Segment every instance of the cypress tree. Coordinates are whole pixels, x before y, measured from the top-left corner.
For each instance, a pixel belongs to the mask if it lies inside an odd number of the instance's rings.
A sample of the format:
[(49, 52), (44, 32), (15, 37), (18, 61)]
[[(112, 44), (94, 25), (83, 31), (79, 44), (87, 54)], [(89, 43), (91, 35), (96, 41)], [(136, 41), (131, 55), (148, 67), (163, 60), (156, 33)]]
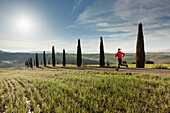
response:
[(55, 54), (54, 45), (52, 48), (52, 66), (55, 67), (56, 63), (55, 58)]
[(65, 49), (63, 49), (63, 66), (66, 66), (66, 60), (65, 53)]
[(36, 67), (39, 67), (39, 62), (38, 57), (38, 53), (36, 53), (36, 59), (35, 57), (36, 61), (35, 60), (36, 63)]
[(105, 61), (104, 50), (103, 40), (101, 36), (100, 38), (100, 61), (99, 59), (100, 67), (106, 66), (105, 65)]
[(43, 51), (43, 57), (44, 67), (46, 67), (46, 58), (45, 51)]
[(30, 68), (33, 68), (32, 59), (31, 57), (29, 61), (30, 63)]
[(29, 68), (30, 62), (28, 58), (27, 63), (27, 68)]
[(77, 54), (77, 66), (80, 67), (82, 63), (82, 57), (81, 50), (80, 39), (78, 39)]
[(28, 69), (30, 66), (30, 59), (27, 60), (28, 65)]
[(136, 52), (136, 67), (139, 68), (144, 68), (145, 66), (145, 56), (144, 43), (144, 39), (142, 27), (142, 23), (140, 23), (138, 27), (138, 35), (137, 39)]
[(25, 63), (27, 68), (28, 68), (28, 61), (27, 59)]
[(50, 65), (50, 60), (48, 60), (48, 64)]

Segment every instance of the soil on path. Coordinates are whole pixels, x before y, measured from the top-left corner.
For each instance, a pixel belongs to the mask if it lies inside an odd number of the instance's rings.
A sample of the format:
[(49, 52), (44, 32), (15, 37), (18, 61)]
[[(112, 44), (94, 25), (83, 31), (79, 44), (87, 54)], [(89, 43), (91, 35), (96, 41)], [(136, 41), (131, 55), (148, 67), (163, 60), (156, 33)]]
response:
[(118, 70), (120, 71), (116, 71), (116, 68), (79, 68), (75, 67), (71, 68), (65, 68), (67, 67), (63, 68), (59, 68), (59, 69), (70, 70), (78, 70), (93, 71), (99, 71), (114, 72), (123, 72), (138, 73), (150, 74), (159, 75), (166, 75), (170, 76), (170, 70), (166, 69), (145, 69), (131, 68), (123, 68)]
[[(116, 71), (116, 68), (107, 68), (91, 67), (48, 67), (44, 68), (45, 67), (41, 68), (34, 68), (32, 69), (37, 69), (52, 70), (72, 70), (87, 71), (99, 71), (114, 72), (122, 72), (137, 73), (151, 74), (158, 75), (163, 75), (170, 76), (170, 70), (168, 69), (153, 69), (143, 68), (145, 69), (141, 68), (122, 68), (118, 70), (120, 71)], [(28, 67), (27, 69), (29, 69)]]

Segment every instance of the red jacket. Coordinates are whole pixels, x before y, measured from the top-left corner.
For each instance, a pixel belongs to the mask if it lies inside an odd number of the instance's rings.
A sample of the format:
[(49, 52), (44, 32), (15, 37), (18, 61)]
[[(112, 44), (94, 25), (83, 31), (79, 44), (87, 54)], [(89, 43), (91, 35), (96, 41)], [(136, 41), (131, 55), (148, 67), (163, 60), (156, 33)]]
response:
[[(123, 59), (121, 58), (125, 56), (125, 55), (126, 54), (120, 51), (118, 51), (115, 55), (114, 53), (115, 57), (117, 57), (117, 59)], [(123, 55), (123, 56), (122, 56), (122, 55)]]

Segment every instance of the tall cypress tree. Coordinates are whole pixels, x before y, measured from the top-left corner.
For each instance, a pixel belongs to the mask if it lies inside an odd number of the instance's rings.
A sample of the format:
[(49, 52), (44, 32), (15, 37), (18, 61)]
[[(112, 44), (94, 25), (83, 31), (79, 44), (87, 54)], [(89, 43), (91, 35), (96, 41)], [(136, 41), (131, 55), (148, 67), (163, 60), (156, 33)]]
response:
[(36, 64), (36, 67), (39, 67), (39, 62), (38, 57), (38, 53), (36, 53), (36, 59), (35, 57), (36, 62), (35, 60)]
[(26, 67), (28, 68), (29, 67), (28, 60), (26, 60)]
[(30, 59), (27, 60), (28, 64), (28, 67), (30, 67)]
[(137, 39), (136, 52), (136, 67), (139, 68), (144, 68), (145, 66), (145, 56), (144, 43), (144, 39), (142, 27), (142, 23), (140, 23), (138, 27), (138, 35)]
[(103, 40), (101, 36), (100, 39), (100, 58), (99, 63), (100, 61), (100, 67), (101, 67), (105, 66), (105, 62), (104, 49)]
[(30, 63), (30, 68), (33, 68), (32, 59), (31, 57), (29, 61)]
[(44, 67), (46, 67), (46, 58), (45, 51), (43, 51), (43, 57)]
[(65, 49), (63, 49), (63, 66), (66, 66), (66, 58), (65, 53)]
[(52, 66), (55, 67), (56, 63), (55, 58), (55, 54), (54, 45), (52, 48)]
[(80, 67), (81, 67), (82, 63), (82, 57), (81, 50), (80, 39), (78, 39), (77, 54), (77, 66)]

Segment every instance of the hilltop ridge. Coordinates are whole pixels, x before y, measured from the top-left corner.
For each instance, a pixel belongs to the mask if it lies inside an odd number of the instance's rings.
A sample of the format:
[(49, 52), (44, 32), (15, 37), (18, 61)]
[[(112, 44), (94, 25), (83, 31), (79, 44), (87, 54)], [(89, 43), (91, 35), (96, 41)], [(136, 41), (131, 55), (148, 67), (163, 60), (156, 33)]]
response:
[[(15, 53), (7, 52), (0, 50), (0, 68), (9, 67), (22, 67), (26, 64), (24, 64), (25, 60), (26, 60), (31, 57), (33, 60), (34, 62), (35, 57), (35, 53), (23, 53), (19, 52)], [(170, 63), (170, 52), (146, 52), (146, 60), (154, 61), (156, 63)], [(91, 53), (93, 54), (83, 54), (82, 57), (82, 61), (83, 65), (90, 64), (99, 64), (99, 54), (94, 53), (96, 54)], [(117, 62), (117, 60), (113, 55), (113, 53), (105, 53), (105, 62), (109, 61), (107, 62), (114, 64), (118, 63)], [(67, 64), (76, 64), (76, 54), (72, 54), (68, 53), (66, 55), (66, 60)], [(127, 61), (129, 63), (135, 62), (135, 53), (126, 53), (126, 55), (124, 59), (123, 60)], [(56, 59), (60, 65), (62, 62), (62, 53), (56, 53)], [(51, 53), (47, 53), (46, 55), (46, 59), (47, 61), (50, 60), (51, 62)], [(43, 59), (42, 54), (43, 53), (39, 53), (39, 59), (40, 65), (42, 60)]]

